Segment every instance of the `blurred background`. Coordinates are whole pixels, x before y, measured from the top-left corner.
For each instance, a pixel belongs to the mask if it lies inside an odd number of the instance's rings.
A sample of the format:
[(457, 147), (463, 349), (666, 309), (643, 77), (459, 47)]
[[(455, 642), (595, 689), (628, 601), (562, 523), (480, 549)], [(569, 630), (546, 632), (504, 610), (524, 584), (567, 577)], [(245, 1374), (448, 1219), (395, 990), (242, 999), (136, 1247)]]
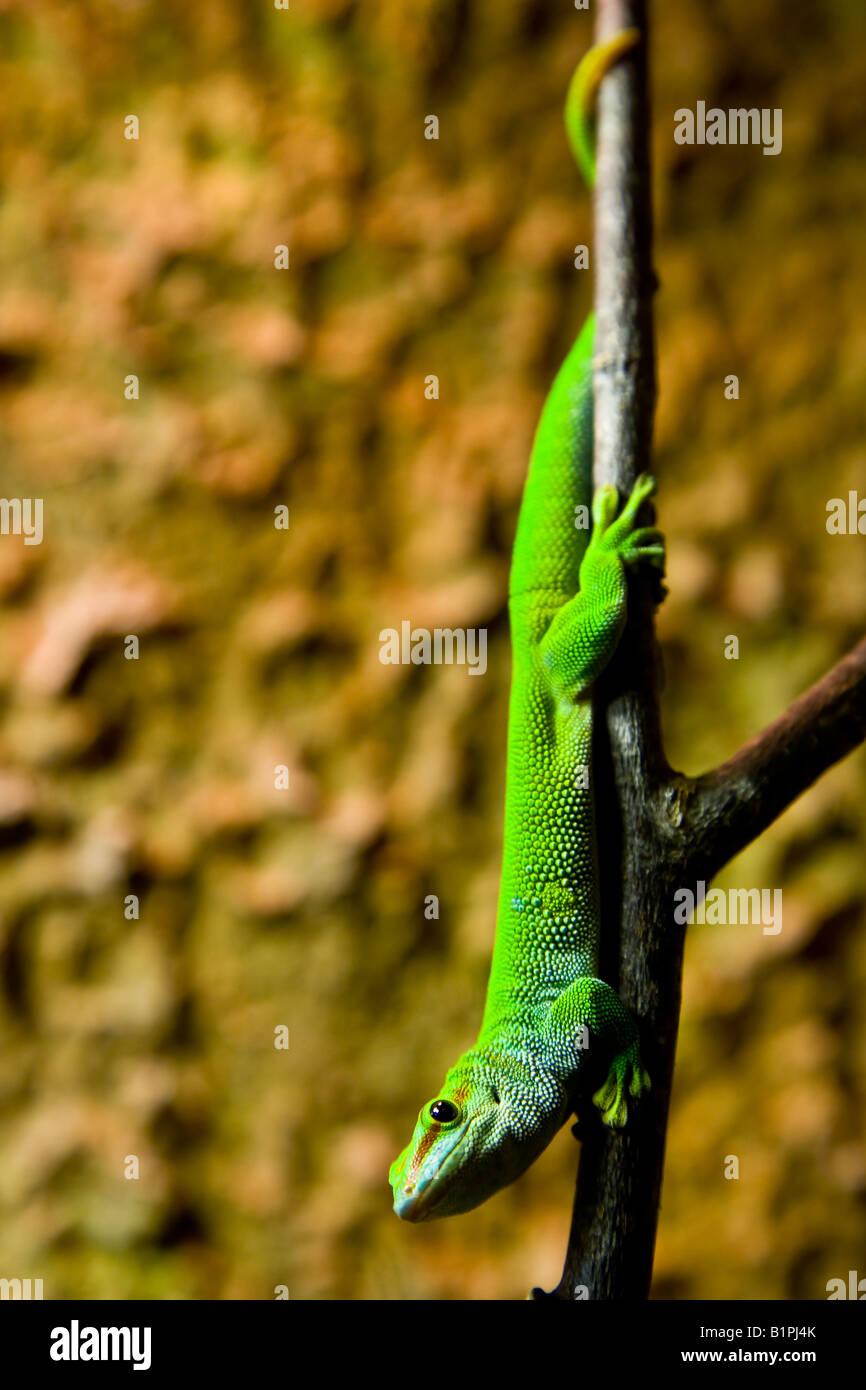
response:
[[(387, 1172), (426, 1100), (480, 1025), (498, 890), (508, 686), (507, 564), (532, 435), (545, 392), (590, 303), (590, 275), (572, 268), (573, 246), (592, 242), (590, 208), (566, 147), (560, 113), (571, 70), (590, 41), (591, 19), (565, 0), (294, 0), (289, 14), (248, 0), (1, 1), (0, 495), (44, 498), (44, 542), (0, 536), (0, 1277), (43, 1278), (45, 1298), (271, 1299), (278, 1284), (305, 1299), (504, 1299), (559, 1280), (578, 1149), (567, 1128), (520, 1182), (468, 1216), (413, 1229), (392, 1216)], [(674, 766), (698, 773), (735, 751), (862, 635), (866, 605), (864, 537), (826, 533), (827, 500), (866, 488), (866, 302), (863, 252), (866, 13), (856, 0), (806, 4), (668, 0), (654, 9), (652, 45), (659, 383), (656, 454), (671, 592), (660, 613), (667, 748)], [(719, 879), (721, 886), (782, 888), (784, 927), (692, 928), (653, 1296), (823, 1299), (828, 1278), (866, 1275), (866, 976), (864, 751), (834, 769)], [(697, 103), (783, 108), (784, 152), (675, 145), (672, 113)], [(378, 633), (407, 619), (417, 626), (487, 627), (489, 668), (382, 666)], [(427, 115), (440, 117), (439, 141), (422, 138)], [(740, 400), (724, 399), (727, 374), (739, 375)], [(440, 400), (424, 399), (427, 375), (440, 376)], [(739, 1157), (739, 1181), (724, 1179), (726, 1156)], [(290, 269), (274, 268), (277, 245), (290, 247)]]

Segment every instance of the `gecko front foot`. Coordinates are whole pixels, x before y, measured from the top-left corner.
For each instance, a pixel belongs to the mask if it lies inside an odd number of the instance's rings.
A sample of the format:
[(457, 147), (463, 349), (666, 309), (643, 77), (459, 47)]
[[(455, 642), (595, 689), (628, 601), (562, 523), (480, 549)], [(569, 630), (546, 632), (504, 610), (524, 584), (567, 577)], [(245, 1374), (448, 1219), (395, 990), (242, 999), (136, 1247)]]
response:
[(628, 1104), (627, 1095), (637, 1099), (645, 1092), (651, 1090), (651, 1082), (648, 1074), (641, 1065), (638, 1042), (636, 1040), (614, 1058), (610, 1066), (606, 1081), (592, 1097), (594, 1103), (601, 1113), (602, 1122), (611, 1127), (622, 1128), (628, 1119)]

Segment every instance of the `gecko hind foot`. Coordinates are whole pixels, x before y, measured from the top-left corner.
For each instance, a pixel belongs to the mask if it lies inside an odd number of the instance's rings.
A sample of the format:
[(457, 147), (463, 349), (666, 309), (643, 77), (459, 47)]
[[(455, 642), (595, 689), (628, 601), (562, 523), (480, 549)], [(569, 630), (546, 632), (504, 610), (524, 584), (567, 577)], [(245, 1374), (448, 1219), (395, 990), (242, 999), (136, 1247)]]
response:
[(663, 572), (665, 567), (665, 542), (662, 532), (653, 525), (638, 526), (637, 521), (640, 508), (656, 492), (656, 484), (651, 475), (641, 474), (637, 479), (620, 513), (616, 515), (619, 504), (617, 490), (608, 484), (597, 489), (593, 502), (593, 514), (595, 525), (593, 539), (599, 551), (617, 554), (623, 565), (632, 566), (644, 561)]
[(635, 1042), (614, 1058), (610, 1066), (606, 1080), (592, 1098), (595, 1105), (601, 1112), (601, 1120), (610, 1127), (622, 1128), (627, 1121), (629, 1108), (627, 1096), (637, 1099), (652, 1088), (649, 1076), (641, 1064), (638, 1044)]
[(641, 527), (632, 532), (622, 544), (620, 552), (624, 564), (630, 565), (645, 561), (663, 571), (665, 567), (665, 542), (661, 531), (652, 527)]

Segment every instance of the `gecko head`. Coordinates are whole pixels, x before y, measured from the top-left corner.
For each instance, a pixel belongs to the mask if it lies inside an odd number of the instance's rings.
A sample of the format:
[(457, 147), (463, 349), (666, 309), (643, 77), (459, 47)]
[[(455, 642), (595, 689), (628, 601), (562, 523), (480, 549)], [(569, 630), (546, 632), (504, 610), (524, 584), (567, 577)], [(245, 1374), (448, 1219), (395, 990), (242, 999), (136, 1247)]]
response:
[(543, 1083), (510, 1060), (508, 1067), (490, 1065), (492, 1059), (470, 1052), (449, 1073), (439, 1093), (421, 1109), (410, 1144), (392, 1164), (389, 1177), (394, 1196), (394, 1211), (404, 1220), (418, 1222), (469, 1211), (520, 1176), (550, 1140), (563, 1121), (568, 1108), (563, 1088), (546, 1076)]

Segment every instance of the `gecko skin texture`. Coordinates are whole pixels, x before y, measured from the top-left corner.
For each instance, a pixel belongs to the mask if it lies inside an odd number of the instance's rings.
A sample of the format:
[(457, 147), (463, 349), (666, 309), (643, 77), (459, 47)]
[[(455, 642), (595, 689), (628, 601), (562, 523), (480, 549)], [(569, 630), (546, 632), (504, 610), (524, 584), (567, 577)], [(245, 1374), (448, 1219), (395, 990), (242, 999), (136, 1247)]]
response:
[[(636, 1024), (612, 987), (597, 978), (600, 914), (591, 763), (592, 687), (617, 646), (626, 618), (627, 568), (643, 561), (664, 569), (664, 545), (659, 531), (638, 524), (639, 507), (654, 491), (653, 479), (641, 475), (621, 512), (616, 489), (602, 486), (592, 497), (592, 381), (593, 321), (591, 315), (554, 380), (537, 429), (515, 542), (508, 592), (514, 667), (509, 712), (503, 865), (494, 949), (485, 1010), (477, 1042), (448, 1073), (435, 1098), (423, 1106), (410, 1143), (390, 1168), (395, 1212), (411, 1222), (466, 1212), (517, 1178), (549, 1143), (571, 1112), (592, 1058), (610, 1062), (606, 1080), (592, 1098), (606, 1124), (620, 1128), (626, 1121), (629, 1104), (651, 1085), (640, 1061)], [(573, 79), (566, 109), (566, 126), (576, 158), (590, 184), (594, 173), (588, 104), (602, 74), (635, 40), (632, 30), (586, 56)], [(592, 500), (592, 533), (575, 527), (576, 509)]]

